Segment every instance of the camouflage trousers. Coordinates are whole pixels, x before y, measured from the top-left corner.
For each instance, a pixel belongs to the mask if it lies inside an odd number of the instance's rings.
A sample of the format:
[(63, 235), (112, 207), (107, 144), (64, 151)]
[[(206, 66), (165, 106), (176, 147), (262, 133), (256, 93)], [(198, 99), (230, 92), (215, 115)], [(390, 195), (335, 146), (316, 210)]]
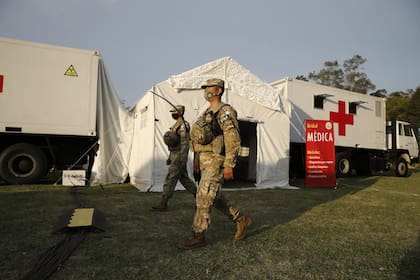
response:
[(229, 205), (228, 202), (222, 194), (223, 172), (223, 166), (224, 158), (223, 156), (211, 153), (200, 153), (200, 162), (201, 178), (196, 197), (196, 211), (193, 223), (193, 231), (197, 233), (206, 231), (211, 222), (210, 210), (213, 205), (234, 221), (241, 215), (239, 210)]
[(167, 173), (163, 187), (163, 194), (170, 198), (171, 198), (175, 189), (176, 185), (179, 180), (186, 190), (191, 193), (196, 194), (197, 190), (196, 184), (191, 180), (189, 176), (185, 166), (182, 166), (181, 158), (175, 153), (171, 153), (169, 157), (170, 163), (168, 169), (168, 173)]

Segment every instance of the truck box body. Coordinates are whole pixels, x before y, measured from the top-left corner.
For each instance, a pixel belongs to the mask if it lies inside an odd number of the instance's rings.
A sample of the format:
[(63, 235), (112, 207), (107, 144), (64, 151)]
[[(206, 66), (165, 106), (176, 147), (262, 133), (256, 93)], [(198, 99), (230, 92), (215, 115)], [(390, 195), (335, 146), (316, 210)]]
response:
[(0, 132), (15, 133), (65, 135), (96, 136), (96, 109), (98, 66), (99, 56), (97, 52), (62, 47), (4, 38), (0, 38), (0, 76), (2, 80), (2, 86), (0, 90)]
[[(386, 150), (386, 133), (385, 126), (386, 122), (385, 99), (320, 85), (298, 80), (284, 79), (271, 84), (278, 88), (282, 88), (287, 98), (292, 104), (290, 136), (290, 142), (295, 143), (305, 143), (305, 119), (328, 120), (334, 118), (335, 145), (343, 147), (374, 149)], [(319, 102), (323, 106), (316, 106), (314, 102)], [(349, 112), (352, 105), (353, 113)]]
[(37, 43), (0, 37), (0, 178), (10, 184), (17, 184), (36, 183), (52, 169), (82, 168), (88, 164), (88, 172), (92, 166), (98, 139), (97, 121), (98, 78), (100, 63), (100, 56), (98, 52)]
[(291, 176), (304, 174), (305, 164), (305, 151), (306, 143), (305, 120), (331, 120), (334, 124), (334, 131), (336, 170), (337, 176), (347, 176), (355, 172), (359, 174), (367, 175), (375, 171), (381, 171), (393, 170), (396, 176), (406, 176), (408, 171), (407, 164), (412, 164), (418, 156), (418, 144), (408, 123), (400, 121), (392, 121), (387, 126), (386, 115), (386, 98), (367, 95), (293, 79), (287, 78), (272, 83), (273, 87), (279, 88), (292, 105), (290, 128), (290, 156)]

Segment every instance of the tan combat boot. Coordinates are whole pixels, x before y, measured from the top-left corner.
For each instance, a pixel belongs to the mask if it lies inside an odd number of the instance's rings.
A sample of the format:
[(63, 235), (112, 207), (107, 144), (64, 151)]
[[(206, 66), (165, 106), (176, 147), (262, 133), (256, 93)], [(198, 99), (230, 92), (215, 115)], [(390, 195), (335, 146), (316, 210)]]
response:
[(240, 216), (236, 221), (237, 229), (235, 233), (234, 239), (237, 240), (243, 239), (245, 237), (247, 228), (252, 224), (252, 220), (250, 217), (246, 216)]
[(167, 202), (168, 204), (169, 197), (165, 195), (163, 195), (159, 204), (155, 206), (151, 206), (152, 210), (159, 211), (167, 211), (168, 209)]
[(197, 233), (193, 232), (193, 237), (184, 241), (180, 244), (180, 248), (183, 249), (192, 249), (204, 246), (206, 245), (204, 236), (204, 232)]

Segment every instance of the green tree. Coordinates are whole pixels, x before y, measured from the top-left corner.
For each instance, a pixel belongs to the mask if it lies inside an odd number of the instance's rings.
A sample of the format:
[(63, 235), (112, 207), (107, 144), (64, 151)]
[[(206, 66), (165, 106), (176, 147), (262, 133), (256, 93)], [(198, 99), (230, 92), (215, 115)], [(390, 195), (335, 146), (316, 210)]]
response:
[(382, 97), (383, 98), (387, 97), (387, 90), (385, 89), (379, 89), (374, 92), (370, 94), (370, 95), (378, 97)]
[(322, 85), (339, 88), (343, 88), (344, 74), (337, 61), (337, 60), (333, 61), (328, 61), (324, 62), (324, 68), (322, 69), (318, 72), (312, 71), (314, 72), (309, 73), (308, 78)]
[(299, 75), (294, 78), (297, 80), (308, 81), (308, 77), (307, 79), (304, 75)]
[(363, 64), (368, 60), (358, 55), (354, 55), (351, 59), (345, 60), (343, 65), (344, 69), (344, 89), (365, 94), (371, 90), (375, 90), (376, 87), (367, 76), (365, 73), (359, 70), (363, 70), (362, 64)]
[(394, 92), (389, 95), (386, 101), (386, 116), (387, 120), (391, 120), (391, 119), (395, 118), (398, 120), (403, 120), (408, 121), (408, 105), (411, 99), (411, 96), (410, 91), (405, 92), (399, 91), (398, 92)]
[[(412, 94), (409, 102), (407, 108), (407, 120), (414, 126), (412, 127), (419, 128), (420, 128), (420, 87), (417, 87), (415, 91), (413, 90), (412, 89)], [(416, 133), (417, 133), (417, 129), (416, 129)]]
[[(341, 67), (337, 60), (331, 61), (326, 61), (324, 64), (324, 68), (317, 72), (313, 71), (308, 74), (308, 79), (320, 84), (361, 93), (364, 94), (371, 90), (375, 90), (376, 87), (363, 71), (362, 65), (368, 60), (357, 54), (351, 58), (344, 61), (343, 67)], [(300, 75), (299, 77), (303, 80), (304, 76)]]

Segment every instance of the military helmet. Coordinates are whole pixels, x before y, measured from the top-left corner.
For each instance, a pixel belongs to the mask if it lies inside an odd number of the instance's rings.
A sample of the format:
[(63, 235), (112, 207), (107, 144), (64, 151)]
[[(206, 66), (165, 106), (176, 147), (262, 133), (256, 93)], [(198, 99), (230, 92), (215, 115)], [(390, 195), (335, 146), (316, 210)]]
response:
[(171, 131), (167, 131), (164, 135), (163, 138), (165, 143), (169, 148), (173, 148), (178, 146), (180, 143), (180, 136), (176, 133)]

